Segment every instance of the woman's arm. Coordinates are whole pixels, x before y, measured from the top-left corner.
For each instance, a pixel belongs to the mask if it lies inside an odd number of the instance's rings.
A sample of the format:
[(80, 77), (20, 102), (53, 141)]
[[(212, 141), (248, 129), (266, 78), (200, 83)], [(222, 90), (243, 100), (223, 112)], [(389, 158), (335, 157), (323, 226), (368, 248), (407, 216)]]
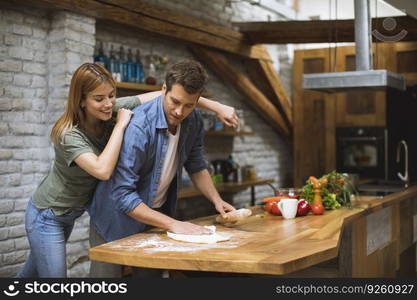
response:
[(219, 102), (202, 97), (200, 97), (199, 100), (197, 107), (214, 112), (220, 120), (221, 121), (228, 126), (232, 127), (239, 128), (239, 120), (234, 108), (230, 106), (222, 104)]
[(160, 91), (156, 91), (154, 92), (150, 92), (142, 94), (131, 96), (121, 97), (116, 99), (116, 102), (113, 108), (113, 112), (115, 115), (119, 109), (123, 108), (132, 110), (138, 106), (144, 103), (154, 99), (163, 93)]
[(74, 160), (77, 165), (91, 175), (100, 180), (108, 180), (110, 177), (114, 169), (118, 159), (120, 150), (122, 143), (124, 132), (128, 124), (133, 113), (129, 110), (125, 109), (120, 109), (117, 114), (117, 119), (116, 124), (108, 141), (102, 153), (98, 156), (91, 152), (81, 154)]
[(142, 104), (147, 102), (156, 98), (162, 94), (162, 90), (157, 91), (149, 92), (137, 95), (136, 95), (140, 100), (140, 101)]
[[(202, 97), (200, 97), (198, 102), (197, 107), (214, 112), (221, 121), (228, 126), (239, 128), (239, 120), (237, 116), (234, 108), (230, 106), (222, 104), (219, 102)], [(142, 104), (153, 99), (161, 95), (163, 91), (153, 91), (155, 92), (150, 92), (138, 95), (137, 96), (140, 100)]]

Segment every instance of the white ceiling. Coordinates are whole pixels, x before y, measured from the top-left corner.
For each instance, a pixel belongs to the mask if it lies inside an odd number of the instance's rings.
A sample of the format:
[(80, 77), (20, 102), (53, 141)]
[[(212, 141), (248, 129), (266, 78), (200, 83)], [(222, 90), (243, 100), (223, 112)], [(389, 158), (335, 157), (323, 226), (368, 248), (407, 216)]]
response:
[[(298, 19), (308, 19), (312, 18), (324, 20), (335, 19), (354, 19), (354, 0), (299, 0), (299, 14)], [(402, 11), (381, 0), (370, 0), (370, 10), (372, 18), (379, 17), (383, 17), (405, 15)], [(417, 0), (410, 0), (407, 2), (413, 3), (413, 7), (417, 5)], [(398, 0), (392, 0), (392, 2), (402, 2)]]
[(416, 18), (417, 18), (417, 2), (414, 0), (385, 0), (383, 1), (398, 9), (402, 11), (408, 15), (413, 17)]

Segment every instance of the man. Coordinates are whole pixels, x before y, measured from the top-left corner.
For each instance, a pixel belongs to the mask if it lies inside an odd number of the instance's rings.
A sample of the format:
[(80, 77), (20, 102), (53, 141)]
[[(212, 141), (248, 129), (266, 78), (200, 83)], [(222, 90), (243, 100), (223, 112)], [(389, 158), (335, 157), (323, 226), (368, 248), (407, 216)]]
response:
[[(174, 214), (177, 200), (177, 188), (181, 179), (181, 171), (184, 166), (194, 184), (214, 205), (217, 211), (221, 214), (234, 210), (233, 206), (222, 200), (212, 182), (203, 155), (203, 139), (204, 131), (202, 119), (195, 107), (207, 80), (207, 74), (198, 62), (186, 60), (175, 64), (167, 71), (162, 95), (154, 100), (144, 104), (133, 110), (134, 114), (125, 132), (124, 139), (117, 166), (110, 180), (99, 183), (89, 209), (91, 218), (90, 235), (91, 246), (115, 240), (144, 231), (151, 226), (158, 227), (175, 233), (190, 234), (209, 234), (210, 230), (192, 223), (179, 221), (171, 217)], [(96, 262), (92, 262), (90, 275), (94, 277), (120, 277), (120, 266)], [(148, 269), (146, 275), (152, 270)], [(143, 275), (146, 270), (141, 270)]]

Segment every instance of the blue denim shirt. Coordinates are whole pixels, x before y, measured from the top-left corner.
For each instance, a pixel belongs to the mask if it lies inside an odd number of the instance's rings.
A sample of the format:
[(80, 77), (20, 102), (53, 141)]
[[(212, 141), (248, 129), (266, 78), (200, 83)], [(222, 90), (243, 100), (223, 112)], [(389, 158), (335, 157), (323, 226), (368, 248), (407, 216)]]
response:
[[(157, 192), (168, 145), (168, 127), (163, 108), (163, 96), (154, 99), (134, 109), (134, 114), (125, 132), (118, 162), (111, 178), (107, 181), (99, 182), (92, 200), (88, 207), (91, 220), (97, 231), (107, 242), (145, 231), (146, 225), (129, 217), (126, 213), (132, 210), (142, 202), (151, 207)], [(203, 149), (204, 129), (202, 120), (198, 110), (193, 110), (187, 118), (182, 121), (178, 149), (178, 165), (176, 175), (172, 181), (167, 193), (167, 200), (164, 206), (167, 214), (172, 216), (175, 211), (177, 199), (177, 190), (181, 180), (181, 173), (183, 166), (190, 175), (207, 168), (207, 164), (203, 157)]]

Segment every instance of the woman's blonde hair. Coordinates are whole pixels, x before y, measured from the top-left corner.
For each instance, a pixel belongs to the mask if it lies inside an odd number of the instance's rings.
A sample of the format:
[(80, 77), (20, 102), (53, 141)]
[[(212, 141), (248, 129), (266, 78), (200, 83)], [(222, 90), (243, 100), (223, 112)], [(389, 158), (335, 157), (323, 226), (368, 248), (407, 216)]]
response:
[(52, 129), (50, 136), (53, 143), (56, 144), (64, 131), (69, 130), (76, 126), (83, 128), (85, 123), (86, 115), (81, 105), (81, 101), (84, 100), (87, 94), (91, 92), (104, 83), (108, 83), (115, 89), (116, 84), (110, 73), (105, 68), (100, 65), (92, 63), (85, 63), (79, 67), (72, 76), (67, 103), (65, 110), (61, 117), (57, 120)]

